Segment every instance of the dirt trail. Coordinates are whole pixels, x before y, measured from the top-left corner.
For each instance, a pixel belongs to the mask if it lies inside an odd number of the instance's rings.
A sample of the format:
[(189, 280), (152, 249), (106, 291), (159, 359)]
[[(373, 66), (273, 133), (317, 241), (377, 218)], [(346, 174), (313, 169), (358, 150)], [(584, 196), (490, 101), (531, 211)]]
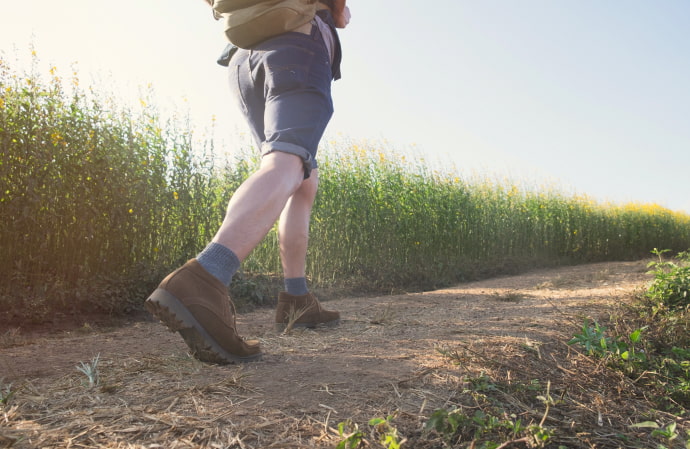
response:
[[(110, 330), (87, 328), (37, 338), (9, 332), (0, 343), (0, 379), (19, 387), (13, 405), (0, 421), (0, 442), (15, 440), (14, 448), (49, 447), (163, 447), (292, 448), (335, 447), (338, 437), (334, 430), (339, 422), (350, 419), (364, 428), (370, 418), (396, 413), (396, 425), (409, 441), (421, 441), (406, 447), (442, 447), (440, 442), (422, 442), (420, 428), (433, 410), (460, 402), (466, 378), (488, 371), (504, 380), (537, 378), (554, 384), (565, 383), (578, 362), (565, 343), (574, 335), (585, 316), (602, 317), (611, 303), (629, 300), (631, 292), (648, 281), (644, 262), (621, 262), (559, 268), (465, 284), (438, 291), (407, 295), (343, 299), (324, 302), (326, 308), (340, 310), (344, 319), (341, 327), (277, 334), (272, 327), (273, 310), (263, 309), (238, 316), (240, 334), (260, 340), (265, 353), (262, 361), (243, 365), (216, 366), (203, 364), (189, 357), (183, 340), (156, 322), (138, 322)], [(86, 377), (74, 367), (89, 361), (99, 353), (100, 387), (87, 388)], [(585, 407), (569, 420), (591, 419), (595, 411)], [(614, 398), (595, 412), (614, 414)], [(455, 353), (455, 360), (441, 353), (439, 349)]]

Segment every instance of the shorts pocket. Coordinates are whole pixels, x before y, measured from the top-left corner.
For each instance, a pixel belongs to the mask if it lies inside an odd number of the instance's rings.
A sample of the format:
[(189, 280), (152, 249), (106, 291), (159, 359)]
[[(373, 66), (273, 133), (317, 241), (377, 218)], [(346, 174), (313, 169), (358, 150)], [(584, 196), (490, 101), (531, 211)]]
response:
[[(243, 80), (244, 77), (249, 78), (247, 71), (241, 66), (237, 64), (231, 66), (229, 71), (230, 85), (231, 90), (233, 91), (240, 107), (242, 111), (245, 115), (248, 114), (248, 108), (247, 101), (243, 87), (243, 83), (247, 82), (247, 80)], [(251, 82), (251, 78), (248, 81)]]
[(305, 48), (291, 45), (269, 51), (265, 58), (266, 80), (266, 84), (270, 95), (275, 95), (306, 86), (309, 82), (311, 66), (315, 56), (313, 52)]

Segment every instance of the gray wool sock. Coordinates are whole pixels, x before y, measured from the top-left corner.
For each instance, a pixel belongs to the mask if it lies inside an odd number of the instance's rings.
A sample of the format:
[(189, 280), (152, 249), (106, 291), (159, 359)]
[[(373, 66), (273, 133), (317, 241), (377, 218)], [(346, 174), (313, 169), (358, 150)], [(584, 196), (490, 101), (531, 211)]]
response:
[(210, 273), (221, 281), (224, 285), (229, 286), (233, 276), (239, 269), (240, 265), (240, 261), (235, 253), (228, 248), (215, 242), (210, 242), (203, 251), (198, 254), (196, 258), (200, 265)]
[(284, 283), (286, 292), (291, 295), (296, 296), (307, 295), (308, 291), (306, 279), (305, 277), (300, 277), (298, 278), (288, 278), (284, 279)]

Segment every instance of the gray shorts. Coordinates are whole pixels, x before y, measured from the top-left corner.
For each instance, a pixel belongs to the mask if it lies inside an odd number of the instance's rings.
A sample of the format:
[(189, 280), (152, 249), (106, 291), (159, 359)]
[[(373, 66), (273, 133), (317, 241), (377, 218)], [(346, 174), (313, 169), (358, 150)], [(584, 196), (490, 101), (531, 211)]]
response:
[(297, 32), (289, 32), (267, 40), (250, 49), (236, 49), (229, 62), (230, 85), (249, 124), (253, 136), (263, 155), (278, 151), (298, 155), (304, 162), (305, 178), (309, 177), (311, 170), (317, 167), (316, 156), (318, 146), (333, 113), (333, 104), (331, 94), (332, 70), (327, 49), (318, 27), (314, 24), (310, 35)]

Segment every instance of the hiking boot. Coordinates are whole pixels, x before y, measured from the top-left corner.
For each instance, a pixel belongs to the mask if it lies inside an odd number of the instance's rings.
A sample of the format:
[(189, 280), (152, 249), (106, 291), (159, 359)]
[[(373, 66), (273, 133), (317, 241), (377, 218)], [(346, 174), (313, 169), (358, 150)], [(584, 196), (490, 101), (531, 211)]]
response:
[(193, 356), (204, 362), (223, 364), (256, 360), (262, 356), (258, 341), (245, 341), (236, 332), (235, 309), (224, 284), (204, 269), (196, 260), (192, 259), (180, 268), (167, 276), (145, 302), (146, 309), (158, 318), (173, 332), (178, 331), (191, 350)]
[(340, 322), (340, 316), (339, 312), (330, 311), (324, 310), (316, 297), (311, 293), (297, 296), (289, 294), (285, 292), (280, 292), (276, 312), (276, 330), (282, 331), (292, 322), (292, 327), (313, 328), (320, 325), (327, 326), (337, 326)]

